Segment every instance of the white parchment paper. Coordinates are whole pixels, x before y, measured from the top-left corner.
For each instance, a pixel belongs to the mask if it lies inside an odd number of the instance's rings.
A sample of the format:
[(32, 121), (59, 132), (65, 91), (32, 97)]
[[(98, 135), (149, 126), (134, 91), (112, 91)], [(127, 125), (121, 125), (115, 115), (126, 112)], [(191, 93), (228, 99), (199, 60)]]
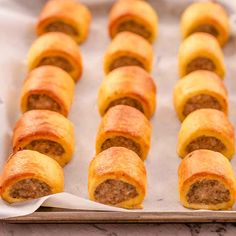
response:
[[(114, 1), (110, 0), (84, 0), (93, 13), (93, 20), (89, 37), (86, 43), (81, 46), (84, 64), (84, 71), (83, 76), (76, 86), (75, 99), (69, 118), (75, 124), (76, 142), (76, 148), (73, 160), (64, 168), (65, 174), (65, 192), (20, 204), (9, 205), (0, 200), (0, 218), (24, 215), (34, 212), (40, 205), (74, 209), (127, 211), (89, 201), (87, 191), (87, 180), (89, 163), (94, 155), (95, 145), (95, 138), (100, 119), (96, 102), (98, 88), (103, 78), (102, 60), (105, 51), (110, 41), (107, 31), (107, 19), (110, 7)], [(188, 0), (152, 0), (151, 3), (159, 14), (159, 34), (157, 42), (154, 44), (155, 56), (153, 75), (158, 88), (157, 105), (157, 111), (152, 120), (153, 130), (151, 150), (145, 163), (148, 175), (148, 190), (144, 205), (143, 212), (176, 212), (191, 211), (182, 207), (179, 201), (177, 185), (178, 180), (177, 171), (180, 160), (176, 153), (176, 146), (177, 136), (180, 125), (175, 113), (172, 103), (172, 89), (178, 79), (177, 70), (177, 53), (180, 42), (179, 21), (181, 12), (192, 1)], [(0, 168), (2, 168), (6, 159), (11, 152), (11, 143), (12, 129), (20, 115), (19, 108), (19, 95), (26, 72), (26, 58), (28, 50), (35, 39), (34, 26), (38, 15), (45, 1), (41, 0), (0, 0), (0, 114), (1, 118), (0, 145)], [(236, 125), (236, 45), (235, 39), (231, 39), (224, 49), (227, 72), (225, 82), (229, 92), (230, 104), (230, 120)], [(232, 163), (236, 171), (236, 163), (233, 159)]]

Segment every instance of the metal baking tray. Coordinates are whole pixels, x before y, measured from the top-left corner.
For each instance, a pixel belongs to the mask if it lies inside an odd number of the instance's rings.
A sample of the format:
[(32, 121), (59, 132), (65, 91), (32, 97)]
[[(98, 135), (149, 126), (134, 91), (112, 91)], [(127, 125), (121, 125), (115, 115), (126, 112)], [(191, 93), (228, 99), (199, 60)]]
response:
[[(148, 212), (119, 212), (97, 211), (89, 211), (69, 210), (58, 208), (40, 207), (37, 211), (29, 215), (4, 219), (3, 222), (14, 223), (136, 223), (159, 222), (236, 222), (236, 211), (187, 211), (180, 211), (174, 207), (172, 207), (168, 210), (164, 211)], [(173, 24), (173, 19), (170, 20), (166, 18), (165, 12), (169, 11), (168, 14), (178, 15), (179, 16), (181, 12), (191, 0), (180, 1), (176, 0), (153, 0), (152, 2), (157, 8), (162, 5), (166, 9), (158, 9), (159, 16), (161, 25), (162, 18), (169, 22), (171, 28)], [(94, 3), (98, 7), (104, 1), (109, 5), (112, 0), (85, 0), (90, 3), (91, 7)], [(158, 50), (155, 58), (163, 63), (165, 59), (161, 58)], [(227, 80), (234, 80), (234, 70), (228, 72), (232, 73)], [(226, 52), (230, 57), (232, 50), (229, 46), (226, 50)], [(97, 15), (100, 9), (102, 13), (106, 12), (102, 6), (95, 12)], [(233, 62), (232, 57), (228, 62), (230, 67), (233, 68)], [(32, 42), (30, 38), (27, 43), (28, 48)], [(162, 86), (165, 86), (165, 78), (162, 78)], [(4, 2), (10, 1), (8, 0), (0, 0)], [(28, 7), (31, 6), (30, 0), (29, 1)], [(166, 34), (168, 38), (172, 34)], [(164, 27), (160, 25), (161, 31)], [(232, 84), (228, 84), (229, 89), (230, 88)], [(179, 32), (176, 27), (175, 32)], [(177, 46), (175, 52), (177, 56)], [(100, 65), (100, 70), (102, 70), (102, 65)], [(165, 46), (162, 52), (166, 50)], [(236, 118), (236, 113), (234, 110), (234, 114)], [(10, 0), (13, 2), (18, 0)], [(176, 66), (174, 63), (170, 65)], [(157, 46), (159, 51), (160, 46)], [(171, 68), (164, 68), (168, 70)], [(234, 81), (234, 88), (236, 84)], [(23, 1), (27, 3), (27, 0)], [(167, 95), (171, 97), (171, 94)], [(162, 39), (162, 41), (166, 39)], [(157, 74), (159, 74), (158, 70)]]

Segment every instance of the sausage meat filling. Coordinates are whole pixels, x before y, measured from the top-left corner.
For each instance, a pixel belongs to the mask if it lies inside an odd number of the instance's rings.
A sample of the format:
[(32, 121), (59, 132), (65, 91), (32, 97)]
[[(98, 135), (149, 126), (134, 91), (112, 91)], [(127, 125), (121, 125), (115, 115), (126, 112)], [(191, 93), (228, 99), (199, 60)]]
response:
[(12, 186), (10, 191), (10, 195), (12, 198), (16, 198), (31, 199), (38, 198), (47, 195), (52, 194), (52, 191), (50, 187), (47, 183), (44, 182), (34, 178), (29, 178), (31, 179), (24, 179), (19, 181)]
[(30, 150), (34, 150), (47, 155), (52, 156), (60, 156), (64, 154), (65, 152), (64, 148), (58, 143), (50, 140), (34, 140), (25, 146), (24, 149)]
[(206, 108), (210, 108), (220, 110), (222, 110), (222, 108), (220, 104), (217, 100), (217, 99), (210, 95), (204, 94), (200, 94), (194, 96), (189, 99), (188, 100), (185, 105), (183, 111), (183, 115), (186, 116), (192, 112), (198, 109)]
[(117, 33), (125, 31), (129, 31), (139, 35), (147, 39), (149, 39), (151, 36), (151, 34), (149, 30), (143, 25), (133, 20), (127, 20), (120, 23), (117, 28)]
[(109, 68), (110, 72), (111, 71), (117, 68), (125, 66), (138, 66), (142, 68), (144, 68), (144, 67), (143, 63), (138, 60), (138, 59), (128, 56), (121, 56), (123, 57), (119, 57), (112, 62)]
[(51, 65), (59, 67), (64, 70), (68, 72), (68, 73), (72, 71), (73, 69), (73, 68), (70, 62), (66, 59), (60, 56), (48, 56), (50, 57), (46, 57), (42, 58), (38, 65), (38, 67), (40, 66), (47, 65)]
[(56, 112), (60, 112), (61, 110), (61, 108), (57, 102), (50, 97), (44, 94), (33, 94), (28, 97), (27, 106), (27, 110), (43, 110), (41, 109), (56, 111)]
[(107, 149), (111, 147), (124, 147), (129, 149), (133, 151), (139, 155), (140, 157), (141, 155), (141, 146), (139, 144), (132, 140), (128, 138), (121, 136), (114, 136), (116, 137), (109, 138), (104, 141), (101, 147), (101, 149), (102, 151)]
[(138, 195), (136, 188), (132, 185), (123, 181), (119, 180), (107, 179), (107, 180), (100, 184), (96, 189), (94, 194), (95, 200), (101, 203), (110, 205), (114, 205), (135, 197)]
[(55, 21), (57, 22), (53, 22), (49, 24), (45, 27), (45, 31), (48, 32), (60, 32), (76, 37), (74, 36), (78, 36), (78, 33), (76, 29), (70, 25), (65, 23), (61, 21)]
[(111, 102), (106, 110), (107, 111), (112, 107), (116, 106), (117, 105), (127, 105), (133, 107), (137, 109), (143, 113), (144, 113), (144, 111), (143, 107), (141, 103), (135, 99), (130, 97), (122, 97), (124, 98), (120, 98), (115, 100)]
[(186, 148), (187, 153), (189, 153), (196, 150), (203, 149), (214, 150), (212, 151), (222, 152), (226, 148), (224, 144), (217, 138), (216, 137), (208, 136), (202, 135), (204, 136), (200, 136), (188, 144)]
[(192, 33), (201, 32), (209, 33), (210, 34), (214, 36), (215, 37), (216, 37), (220, 34), (219, 33), (215, 27), (212, 25), (204, 24), (202, 25), (201, 25), (196, 28), (192, 31)]
[(188, 74), (194, 71), (198, 70), (202, 70), (215, 71), (216, 67), (214, 63), (209, 59), (205, 57), (199, 57), (197, 58), (196, 58), (190, 62), (187, 66), (186, 70), (187, 74)]
[(228, 202), (230, 199), (230, 193), (228, 189), (221, 183), (217, 180), (203, 179), (204, 180), (197, 181), (193, 184), (191, 186), (187, 194), (187, 200), (189, 203), (202, 204), (219, 204), (224, 202)]

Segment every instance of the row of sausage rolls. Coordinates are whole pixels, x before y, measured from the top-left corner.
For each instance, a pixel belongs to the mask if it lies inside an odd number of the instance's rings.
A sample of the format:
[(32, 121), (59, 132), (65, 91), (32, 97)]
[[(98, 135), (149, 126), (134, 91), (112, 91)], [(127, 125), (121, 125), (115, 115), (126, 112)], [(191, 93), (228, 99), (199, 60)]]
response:
[(100, 86), (98, 96), (98, 106), (102, 119), (98, 131), (96, 139), (96, 155), (90, 163), (89, 170), (88, 190), (90, 199), (105, 204), (126, 208), (140, 208), (145, 197), (147, 188), (147, 176), (144, 161), (147, 157), (150, 146), (151, 134), (152, 129), (149, 120), (154, 115), (156, 104), (156, 87), (154, 82), (149, 73), (152, 69), (153, 57), (153, 50), (151, 44), (155, 40), (157, 33), (157, 17), (155, 12), (147, 2), (140, 0), (118, 0), (112, 8), (109, 19), (109, 31), (112, 41), (108, 47), (104, 57), (104, 71), (106, 75)]
[(177, 150), (178, 155), (183, 159), (179, 167), (179, 190), (181, 203), (186, 207), (196, 209), (202, 209), (219, 210), (232, 208), (235, 201), (236, 193), (236, 182), (232, 167), (229, 161), (233, 157), (235, 150), (234, 128), (228, 118), (228, 96), (226, 88), (223, 82), (225, 71), (224, 58), (221, 48), (227, 41), (229, 37), (229, 21), (226, 13), (220, 5), (208, 2), (203, 2), (190, 5), (183, 14), (181, 20), (181, 29), (184, 40), (181, 45), (179, 51), (179, 75), (181, 79), (177, 83), (173, 92), (174, 107), (182, 124), (178, 135)]
[(224, 9), (218, 4), (210, 2), (198, 2), (190, 5), (184, 12), (181, 19), (181, 29), (184, 39), (180, 46), (178, 55), (179, 69), (179, 75), (180, 79), (174, 89), (174, 105), (179, 118), (182, 122), (191, 112), (201, 108), (211, 108), (216, 109), (228, 114), (228, 97), (226, 88), (222, 81), (225, 75), (225, 67), (224, 58), (220, 43), (224, 37), (224, 43), (229, 39), (229, 19)]
[(71, 160), (74, 150), (74, 128), (72, 123), (65, 117), (61, 114), (54, 111), (46, 110), (31, 110), (24, 113), (17, 122), (13, 134), (13, 142), (12, 140), (13, 153), (4, 167), (0, 182), (2, 198), (7, 202), (12, 203), (40, 197), (58, 192), (62, 192), (64, 187), (63, 170), (62, 168)]
[(28, 57), (28, 69), (32, 70), (37, 67), (45, 65), (53, 65), (59, 67), (69, 73), (74, 80), (78, 81), (82, 74), (82, 68), (83, 68), (80, 50), (77, 44), (85, 41), (87, 37), (89, 30), (91, 19), (91, 14), (88, 8), (74, 0), (50, 0), (45, 6), (40, 15), (36, 29), (38, 36), (39, 36), (30, 49)]
[(186, 9), (182, 15), (181, 20), (181, 30), (184, 41), (183, 41), (179, 50), (179, 74), (181, 78), (186, 75), (194, 71), (199, 69), (212, 71), (219, 75), (223, 80), (225, 73), (225, 68), (223, 55), (220, 46), (223, 46), (228, 40), (230, 33), (229, 20), (227, 14), (221, 5), (215, 3), (209, 2), (200, 2), (192, 4)]
[[(110, 99), (119, 101), (108, 109), (102, 118), (98, 131), (96, 139), (96, 152), (97, 156), (91, 161), (89, 168), (89, 195), (90, 199), (105, 204), (126, 208), (140, 208), (145, 197), (146, 191), (147, 179), (145, 167), (143, 162), (147, 157), (150, 147), (152, 127), (148, 119), (143, 112), (140, 111), (138, 106), (130, 100), (131, 90), (135, 96), (135, 92), (138, 96), (140, 89), (134, 90), (140, 84), (135, 82), (141, 75), (145, 76), (140, 80), (146, 81), (145, 91), (155, 94), (154, 84), (147, 72), (138, 67), (121, 67), (111, 72), (108, 76), (102, 83), (99, 93), (99, 100), (106, 96), (106, 92), (101, 94), (100, 90), (108, 88), (111, 84), (111, 89), (109, 92), (111, 95)], [(119, 75), (126, 75), (129, 83), (124, 77), (119, 77), (119, 82), (116, 77), (109, 76), (116, 73)], [(117, 100), (116, 97), (119, 94), (124, 97)], [(133, 73), (134, 70), (143, 72), (140, 74)], [(149, 104), (143, 104), (149, 108)], [(116, 87), (117, 82), (121, 85)], [(147, 85), (150, 83), (152, 86)], [(143, 86), (145, 83), (141, 83)]]
[(72, 123), (66, 118), (70, 110), (74, 95), (75, 83), (81, 78), (82, 72), (82, 60), (79, 48), (77, 44), (84, 42), (87, 36), (91, 19), (91, 14), (87, 8), (73, 0), (49, 0), (45, 6), (40, 15), (37, 26), (37, 33), (39, 37), (35, 41), (29, 51), (28, 58), (28, 75), (24, 82), (20, 99), (20, 106), (23, 114), (14, 127), (12, 146), (13, 146), (13, 153), (5, 165), (1, 179), (1, 194), (3, 199), (10, 203), (36, 198), (63, 191), (64, 187), (63, 167), (71, 160), (74, 150), (74, 128)]
[(142, 68), (148, 72), (152, 72), (153, 55), (153, 51), (150, 43), (153, 43), (156, 39), (158, 27), (158, 18), (156, 13), (154, 9), (146, 2), (142, 0), (118, 0), (113, 6), (110, 13), (109, 18), (109, 22), (108, 26), (110, 35), (113, 40), (112, 41), (107, 49), (104, 59), (104, 70), (106, 75), (111, 71), (119, 67), (126, 66), (138, 66)]
[[(174, 106), (181, 122), (189, 115), (189, 114), (197, 109), (204, 108), (211, 108), (216, 109), (228, 114), (228, 100), (227, 89), (222, 81), (225, 75), (225, 66), (223, 53), (219, 43), (220, 42), (219, 38), (225, 38), (224, 42), (226, 42), (229, 36), (229, 20), (225, 11), (219, 4), (207, 2), (199, 2), (191, 5), (186, 9), (182, 15), (181, 22), (181, 29), (184, 39), (180, 46), (178, 55), (179, 69), (179, 75), (180, 79), (174, 89), (173, 95), (174, 101)], [(217, 36), (212, 31), (213, 28), (217, 32)]]
[(90, 164), (89, 171), (89, 193), (90, 199), (106, 204), (127, 208), (140, 208), (146, 193), (146, 170), (143, 162), (146, 158), (150, 147), (151, 131), (150, 123), (143, 113), (133, 107), (126, 105), (116, 105), (108, 110), (101, 121), (97, 135), (96, 142), (96, 151), (97, 155)]

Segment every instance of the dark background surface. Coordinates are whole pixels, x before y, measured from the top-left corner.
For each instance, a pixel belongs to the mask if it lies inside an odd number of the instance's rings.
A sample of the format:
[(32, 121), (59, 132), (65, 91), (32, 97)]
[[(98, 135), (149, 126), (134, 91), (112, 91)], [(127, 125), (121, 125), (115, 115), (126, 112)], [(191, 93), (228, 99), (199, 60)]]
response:
[(192, 236), (201, 235), (206, 236), (210, 235), (223, 236), (223, 235), (230, 236), (236, 236), (236, 224), (219, 224), (221, 223), (215, 224), (12, 224), (0, 223), (0, 235), (3, 236), (28, 236), (26, 235), (35, 236), (43, 236), (54, 235), (61, 236), (68, 235), (72, 236), (76, 235), (84, 235), (88, 236), (99, 235), (115, 236), (124, 235), (140, 235), (145, 236), (154, 235), (163, 236), (174, 235), (183, 236), (188, 235)]

